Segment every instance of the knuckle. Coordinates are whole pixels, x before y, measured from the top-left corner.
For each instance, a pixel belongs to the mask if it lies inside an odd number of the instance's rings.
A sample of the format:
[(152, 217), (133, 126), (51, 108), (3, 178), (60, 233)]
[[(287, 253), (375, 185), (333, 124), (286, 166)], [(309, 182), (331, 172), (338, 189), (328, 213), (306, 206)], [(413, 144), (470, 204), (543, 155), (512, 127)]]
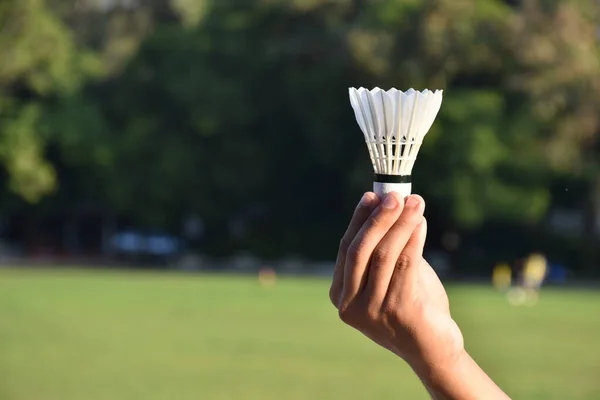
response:
[(338, 250), (340, 254), (345, 253), (346, 253), (347, 249), (349, 248), (350, 242), (346, 237), (345, 235), (340, 241)]
[(380, 309), (380, 305), (376, 302), (372, 293), (364, 293), (357, 301), (357, 314), (359, 314), (362, 320), (366, 322), (371, 323), (377, 320), (379, 316)]
[(360, 239), (361, 238), (356, 238), (356, 239), (352, 241), (348, 247), (347, 252), (347, 258), (352, 259), (356, 259), (362, 251), (362, 250), (364, 246), (364, 240)]
[(381, 308), (381, 312), (383, 316), (383, 317), (387, 320), (391, 319), (389, 318), (395, 315), (397, 311), (397, 306), (395, 301), (385, 301)]
[(385, 263), (389, 258), (389, 249), (387, 249), (381, 246), (378, 246), (373, 252), (371, 260), (371, 263), (375, 265), (379, 265)]
[(348, 306), (344, 306), (339, 308), (338, 311), (339, 318), (345, 323), (349, 325), (353, 323), (354, 319), (354, 315), (352, 308)]
[(381, 313), (382, 317), (386, 322), (391, 323), (397, 323), (402, 324), (404, 320), (407, 313), (403, 308), (407, 308), (405, 304), (404, 305), (397, 299), (390, 299), (382, 304)]
[(365, 316), (368, 321), (373, 322), (377, 321), (380, 319), (381, 311), (381, 307), (373, 303), (367, 304)]
[(409, 256), (405, 254), (400, 254), (397, 260), (396, 259), (395, 269), (401, 271), (403, 271), (407, 269), (411, 263), (413, 259)]
[[(369, 304), (368, 304), (361, 299), (356, 299), (347, 305), (343, 306), (338, 309), (339, 316), (342, 321), (347, 324), (353, 326), (359, 326), (371, 320), (370, 313), (371, 312)], [(375, 310), (373, 310), (373, 315), (375, 315)]]

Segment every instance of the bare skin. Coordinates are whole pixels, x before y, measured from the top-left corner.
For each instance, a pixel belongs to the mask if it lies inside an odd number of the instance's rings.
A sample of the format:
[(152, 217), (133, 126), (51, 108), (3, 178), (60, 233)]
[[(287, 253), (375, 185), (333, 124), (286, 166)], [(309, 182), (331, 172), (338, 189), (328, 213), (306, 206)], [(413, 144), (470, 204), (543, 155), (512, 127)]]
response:
[(410, 195), (404, 202), (398, 194), (392, 192), (381, 201), (373, 192), (367, 192), (361, 200), (340, 243), (336, 266), (330, 291), (330, 299), (339, 312), (342, 321), (358, 330), (373, 341), (404, 359), (412, 368), (435, 400), (469, 400), (473, 399), (504, 400), (509, 398), (487, 375), (465, 351), (462, 333), (450, 314), (448, 297), (438, 277), (431, 267), (423, 258), (423, 249), (427, 232), (427, 224), (424, 215), (425, 201), (419, 195)]

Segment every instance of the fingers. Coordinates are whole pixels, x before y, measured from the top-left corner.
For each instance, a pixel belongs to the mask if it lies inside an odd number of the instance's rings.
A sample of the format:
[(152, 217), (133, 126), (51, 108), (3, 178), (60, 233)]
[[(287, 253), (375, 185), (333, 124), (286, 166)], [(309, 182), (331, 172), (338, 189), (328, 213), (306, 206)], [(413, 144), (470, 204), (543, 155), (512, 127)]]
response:
[(396, 263), (401, 254), (406, 252), (409, 246), (414, 244), (409, 241), (414, 235), (415, 230), (422, 221), (425, 204), (424, 200), (418, 195), (410, 195), (405, 200), (405, 204), (401, 215), (379, 243), (373, 253), (371, 258), (366, 289), (376, 302), (380, 304), (385, 298)]
[(340, 242), (338, 253), (331, 286), (329, 293), (330, 299), (334, 306), (338, 307), (343, 285), (344, 269), (348, 247), (359, 231), (367, 219), (371, 214), (380, 201), (377, 195), (372, 192), (368, 192), (363, 195), (355, 210), (348, 227)]
[(425, 244), (427, 233), (427, 222), (424, 217), (421, 223), (417, 226), (401, 254), (398, 258), (390, 280), (390, 282), (385, 301), (390, 302), (395, 304), (402, 292), (403, 286), (406, 282), (407, 275), (417, 271), (410, 270), (419, 266), (422, 261), (423, 253), (423, 249)]
[(345, 262), (342, 292), (340, 302), (340, 307), (347, 306), (352, 299), (357, 295), (364, 284), (366, 279), (366, 271), (373, 251), (398, 218), (403, 208), (403, 201), (399, 194), (392, 192), (386, 196), (381, 204), (373, 211), (350, 244), (347, 253)]

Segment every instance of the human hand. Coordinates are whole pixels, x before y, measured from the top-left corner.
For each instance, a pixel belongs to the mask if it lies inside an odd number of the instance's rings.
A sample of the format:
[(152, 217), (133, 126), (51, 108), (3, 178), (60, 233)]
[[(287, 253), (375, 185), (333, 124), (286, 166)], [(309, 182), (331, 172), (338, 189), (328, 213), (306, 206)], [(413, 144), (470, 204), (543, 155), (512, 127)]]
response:
[(368, 192), (362, 198), (340, 243), (333, 280), (330, 291), (330, 298), (345, 323), (355, 328), (375, 342), (406, 360), (419, 375), (435, 373), (438, 368), (450, 368), (459, 362), (464, 352), (463, 336), (450, 314), (448, 298), (443, 286), (432, 268), (422, 257), (427, 230), (427, 224), (423, 215), (425, 204), (420, 196), (412, 195), (403, 200), (397, 193), (391, 193), (381, 201), (374, 193)]

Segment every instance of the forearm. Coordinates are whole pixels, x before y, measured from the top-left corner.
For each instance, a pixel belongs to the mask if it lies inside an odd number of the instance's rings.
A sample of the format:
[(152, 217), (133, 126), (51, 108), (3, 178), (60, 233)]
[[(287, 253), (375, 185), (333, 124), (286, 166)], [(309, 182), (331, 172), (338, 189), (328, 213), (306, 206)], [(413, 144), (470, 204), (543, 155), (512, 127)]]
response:
[(450, 365), (432, 367), (430, 366), (424, 366), (413, 368), (423, 383), (434, 400), (511, 400), (491, 379), (465, 351), (456, 363)]

